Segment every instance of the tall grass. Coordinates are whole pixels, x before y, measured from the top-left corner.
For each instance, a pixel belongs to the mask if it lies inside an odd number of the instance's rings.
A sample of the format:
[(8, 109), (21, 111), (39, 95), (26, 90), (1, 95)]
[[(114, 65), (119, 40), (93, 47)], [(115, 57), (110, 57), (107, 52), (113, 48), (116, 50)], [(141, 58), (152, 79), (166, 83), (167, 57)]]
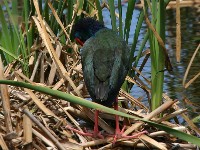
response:
[[(126, 19), (122, 18), (123, 13), (122, 9), (121, 0), (117, 0), (117, 8), (114, 0), (109, 0), (107, 5), (110, 12), (111, 23), (112, 25), (112, 30), (119, 31), (119, 35), (124, 38), (127, 43), (130, 38), (129, 34), (134, 33), (134, 37), (132, 38), (131, 51), (131, 57), (130, 66), (137, 67), (143, 50), (147, 41), (149, 39), (151, 54), (151, 70), (152, 86), (151, 90), (152, 100), (152, 111), (156, 108), (161, 104), (164, 74), (162, 70), (164, 70), (165, 57), (162, 49), (158, 42), (156, 37), (151, 29), (148, 30), (145, 35), (136, 57), (135, 57), (136, 46), (138, 43), (138, 39), (141, 28), (144, 21), (144, 16), (151, 16), (151, 23), (164, 42), (165, 40), (165, 6), (168, 1), (160, 0), (159, 2), (153, 1), (151, 6), (145, 3), (145, 7), (146, 9), (151, 8), (150, 14), (145, 13), (145, 9), (142, 9), (141, 10), (138, 20), (136, 23), (136, 27), (135, 31), (130, 30), (131, 26), (132, 17), (134, 12), (135, 0), (128, 1), (126, 15)], [(0, 7), (0, 20), (2, 23), (2, 27), (3, 31), (0, 35), (0, 43), (2, 56), (7, 64), (21, 56), (23, 60), (23, 70), (28, 76), (29, 72), (28, 61), (28, 57), (31, 51), (31, 47), (34, 41), (34, 35), (38, 34), (32, 21), (31, 16), (35, 14), (35, 12), (32, 1), (24, 1), (22, 23), (24, 30), (20, 30), (20, 26), (18, 24), (17, 19), (14, 19), (12, 14), (14, 14), (18, 17), (17, 1), (12, 1), (12, 10), (8, 6), (8, 2), (4, 0), (4, 3), (6, 7), (6, 11), (9, 15), (9, 21), (6, 22), (5, 13)], [(67, 26), (72, 23), (72, 20), (76, 22), (78, 18), (86, 16), (90, 16), (98, 18), (101, 21), (103, 21), (101, 2), (98, 0), (81, 0), (76, 2), (74, 1), (54, 1), (52, 4), (63, 24)], [(45, 2), (39, 1), (39, 6), (41, 10), (42, 15), (47, 23), (51, 28), (55, 35), (59, 35), (60, 40), (61, 40), (63, 44), (67, 40), (60, 26), (51, 12), (52, 12), (48, 5), (48, 1), (46, 0)], [(133, 85), (126, 81), (123, 85), (123, 90), (130, 91)], [(134, 78), (135, 74), (134, 70), (130, 70), (129, 75), (130, 77)], [(73, 10), (74, 8), (77, 15), (73, 15)], [(118, 9), (118, 15), (116, 15), (116, 9)], [(70, 28), (67, 28), (67, 31), (70, 32)], [(8, 24), (12, 28), (7, 28)], [(117, 23), (119, 25), (117, 28)], [(93, 12), (97, 11), (97, 13)]]
[[(136, 31), (131, 31), (131, 22), (135, 7), (135, 0), (129, 0), (127, 5), (126, 19), (122, 18), (123, 14), (121, 0), (117, 0), (118, 17), (116, 17), (116, 5), (114, 0), (109, 0), (107, 6), (110, 11), (111, 22), (113, 30), (118, 31), (120, 36), (124, 38), (127, 43), (130, 38), (130, 34), (134, 32), (134, 37), (132, 38), (131, 51), (131, 58), (130, 67), (137, 67), (146, 43), (149, 39), (151, 54), (151, 76), (152, 80), (151, 91), (152, 110), (156, 109), (161, 104), (162, 96), (164, 73), (163, 71), (166, 64), (166, 54), (163, 49), (163, 47), (158, 41), (158, 37), (155, 36), (154, 28), (164, 43), (165, 41), (165, 7), (169, 0), (152, 1), (152, 3), (149, 1), (145, 2), (145, 9), (141, 9), (139, 17), (136, 23)], [(23, 72), (28, 76), (31, 74), (28, 62), (34, 43), (37, 44), (39, 37), (36, 27), (32, 20), (31, 16), (35, 14), (35, 9), (31, 0), (24, 0), (22, 22), (19, 23), (15, 17), (19, 17), (19, 13), (17, 8), (18, 4), (18, 1), (12, 1), (12, 9), (8, 6), (8, 1), (4, 0), (4, 4), (6, 8), (4, 12), (0, 6), (0, 19), (2, 30), (0, 33), (0, 52), (5, 64), (9, 64), (14, 60), (20, 61), (23, 68)], [(98, 18), (101, 21), (103, 21), (101, 2), (98, 0), (80, 0), (74, 1), (71, 0), (67, 1), (53, 1), (52, 5), (67, 31), (70, 35), (71, 29), (71, 25), (81, 17), (90, 16)], [(39, 1), (40, 12), (42, 12), (42, 16), (53, 32), (62, 43), (64, 45), (66, 41), (69, 43), (74, 39), (68, 39), (55, 17), (52, 13), (53, 10), (50, 9), (48, 0), (44, 1)], [(104, 109), (113, 114), (117, 113), (122, 116), (133, 118), (135, 117), (106, 108), (90, 102), (85, 102), (76, 97), (74, 97), (68, 94), (67, 96), (58, 92), (59, 98), (65, 99), (65, 97), (69, 96), (72, 102), (96, 109), (100, 108)], [(150, 124), (152, 124), (181, 138), (196, 143), (200, 140), (187, 134), (181, 134), (181, 132), (172, 130), (166, 127), (149, 121), (143, 120)], [(145, 34), (141, 45), (138, 52), (138, 56), (135, 57), (136, 45), (138, 44), (138, 40), (144, 18), (147, 19), (151, 17), (150, 27)], [(56, 95), (53, 90), (48, 93), (49, 89), (31, 86), (27, 84), (11, 82), (0, 82), (3, 83), (15, 85), (19, 84), (21, 86), (47, 93)], [(129, 92), (133, 85), (134, 84), (130, 84), (126, 81), (122, 87)], [(131, 78), (135, 78), (135, 73), (133, 69), (128, 73)], [(149, 8), (151, 14), (147, 14), (147, 10)], [(8, 18), (4, 17), (7, 12)], [(117, 25), (117, 20), (119, 23), (119, 28)], [(68, 47), (67, 51), (72, 47)], [(71, 51), (71, 52), (73, 56), (73, 51)], [(37, 56), (35, 58), (36, 61)]]
[[(18, 21), (19, 16), (20, 18), (19, 13), (17, 8), (18, 6), (18, 1), (12, 1), (12, 10), (9, 6), (9, 2), (5, 0), (4, 1), (4, 6), (6, 9), (6, 11), (3, 11), (1, 6), (0, 11), (0, 19), (2, 28), (2, 32), (0, 36), (0, 48), (2, 53), (2, 57), (6, 59), (4, 59), (5, 64), (9, 64), (10, 63), (14, 60), (18, 60), (23, 59), (23, 61), (20, 61), (23, 69), (23, 72), (29, 77), (28, 59), (30, 53), (30, 49), (33, 43), (33, 34), (31, 26), (29, 26), (29, 22), (28, 11), (29, 13), (28, 7), (28, 3), (24, 1), (24, 7), (23, 14), (24, 12), (23, 23)], [(24, 27), (26, 29), (23, 31)], [(21, 23), (20, 25), (19, 27), (19, 23)]]
[(158, 2), (153, 0), (151, 4), (150, 1), (144, 2), (145, 8), (150, 8), (151, 18), (151, 25), (149, 22), (149, 16), (145, 10), (145, 20), (149, 28), (148, 30), (149, 34), (149, 39), (151, 55), (151, 82), (152, 80), (151, 87), (151, 109), (154, 110), (158, 107), (159, 107), (162, 102), (163, 85), (164, 77), (164, 70), (165, 66), (167, 70), (171, 72), (172, 68), (165, 46), (164, 47), (165, 41), (165, 9), (166, 5), (170, 2), (168, 0), (164, 1), (165, 0), (159, 0)]
[[(152, 105), (151, 103), (152, 109), (152, 110), (156, 109), (161, 104), (162, 100), (163, 87), (164, 73), (162, 70), (164, 70), (165, 63), (165, 59), (163, 51), (156, 38), (152, 30), (150, 28), (149, 31), (149, 35), (150, 33), (149, 39), (151, 55), (151, 77), (152, 81), (151, 92), (152, 99), (151, 97)], [(151, 23), (154, 27), (164, 42), (165, 40), (165, 7), (164, 0), (160, 0), (159, 2), (155, 1), (152, 1), (152, 10), (151, 14), (152, 16)]]

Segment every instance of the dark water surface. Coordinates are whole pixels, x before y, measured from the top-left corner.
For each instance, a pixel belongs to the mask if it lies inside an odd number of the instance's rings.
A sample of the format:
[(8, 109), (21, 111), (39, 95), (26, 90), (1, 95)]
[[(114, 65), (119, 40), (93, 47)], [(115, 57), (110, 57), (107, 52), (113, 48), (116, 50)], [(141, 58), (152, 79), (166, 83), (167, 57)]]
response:
[[(189, 111), (196, 113), (200, 113), (200, 77), (191, 85), (186, 89), (184, 89), (182, 83), (185, 72), (189, 62), (195, 50), (200, 42), (200, 8), (196, 8), (190, 7), (192, 8), (181, 8), (181, 25), (182, 41), (181, 58), (181, 62), (177, 64), (175, 55), (176, 51), (176, 14), (174, 9), (168, 10), (166, 12), (166, 46), (171, 62), (173, 66), (173, 73), (171, 74), (165, 71), (164, 88), (164, 92), (168, 94), (172, 99), (178, 99), (182, 105), (185, 105), (184, 99), (186, 98), (197, 105), (197, 107), (189, 107)], [(187, 79), (187, 81), (196, 75), (200, 70), (200, 53), (198, 53), (193, 63)], [(136, 24), (139, 13), (139, 10), (134, 10), (133, 18), (131, 28), (131, 32), (129, 42), (131, 45), (133, 37)], [(144, 100), (147, 100), (146, 93), (142, 90), (136, 86), (134, 86), (131, 92), (132, 95), (137, 98), (143, 96), (144, 96)], [(142, 72), (149, 80), (150, 78), (150, 73), (151, 69), (150, 65), (150, 59), (149, 59)], [(139, 48), (143, 38), (146, 31), (146, 24), (143, 24), (143, 28), (140, 33), (139, 40), (136, 51), (136, 55)], [(110, 21), (110, 17), (108, 12), (105, 8), (104, 13), (104, 21), (107, 27), (111, 28)], [(127, 4), (123, 5), (123, 20), (126, 14)], [(149, 48), (149, 44), (147, 42), (145, 49)]]
[[(195, 50), (200, 43), (200, 8), (195, 8), (189, 7), (187, 8), (181, 8), (181, 31), (182, 37), (181, 62), (177, 63), (175, 59), (175, 55), (176, 43), (175, 39), (176, 35), (176, 27), (175, 10), (169, 10), (167, 11), (166, 20), (166, 26), (167, 34), (166, 41), (167, 47), (169, 51), (169, 55), (171, 59), (174, 70), (174, 75), (170, 76), (169, 74), (166, 74), (165, 79), (165, 84), (164, 88), (165, 90), (172, 98), (181, 100), (182, 103), (185, 98), (187, 99), (194, 103), (196, 107), (190, 108), (189, 109), (191, 112), (200, 114), (200, 77), (194, 82), (186, 89), (184, 89), (182, 84), (183, 78), (184, 75), (190, 60)], [(190, 70), (187, 78), (186, 83), (191, 79), (197, 74), (200, 72), (200, 52), (198, 52), (194, 60)]]

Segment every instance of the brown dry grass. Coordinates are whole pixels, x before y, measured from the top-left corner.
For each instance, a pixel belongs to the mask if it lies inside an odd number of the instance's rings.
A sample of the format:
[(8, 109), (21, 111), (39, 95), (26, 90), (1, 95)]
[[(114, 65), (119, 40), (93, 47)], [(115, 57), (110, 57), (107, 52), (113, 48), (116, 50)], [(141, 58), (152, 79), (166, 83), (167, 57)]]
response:
[[(125, 118), (120, 118), (120, 124), (127, 124), (125, 134), (136, 133), (143, 130), (148, 131), (148, 134), (144, 134), (134, 139), (129, 140), (121, 139), (114, 145), (112, 143), (113, 138), (97, 139), (80, 135), (67, 129), (66, 126), (69, 125), (82, 131), (85, 126), (91, 130), (93, 126), (93, 121), (94, 111), (68, 102), (63, 100), (23, 88), (1, 85), (1, 90), (0, 125), (0, 144), (3, 150), (10, 149), (39, 149), (37, 150), (53, 149), (119, 149), (131, 147), (138, 149), (171, 149), (178, 143), (181, 149), (195, 149), (196, 146), (186, 142), (181, 141), (165, 132), (143, 123)], [(4, 69), (2, 63), (0, 65), (0, 75), (1, 79), (6, 79), (20, 81), (25, 81), (35, 85), (45, 86), (85, 98), (89, 97), (86, 89), (84, 85), (83, 76), (81, 68), (78, 46), (68, 39), (66, 45), (62, 45), (59, 40), (42, 18), (39, 11), (38, 6), (36, 1), (34, 1), (35, 6), (38, 16), (33, 16), (34, 21), (40, 34), (40, 43), (32, 46), (32, 55), (30, 56), (29, 65), (31, 74), (30, 78), (26, 77), (21, 70), (21, 66), (15, 61)], [(135, 116), (161, 123), (175, 129), (183, 131), (189, 134), (200, 133), (199, 129), (191, 122), (185, 113), (187, 109), (180, 109), (178, 106), (178, 101), (170, 99), (166, 94), (163, 94), (164, 103), (159, 108), (152, 112), (141, 102), (143, 96), (137, 99), (122, 90), (119, 93), (119, 98), (122, 104), (118, 110)], [(133, 68), (137, 73), (134, 79), (127, 77), (126, 80), (133, 83), (145, 91), (146, 95), (150, 101), (150, 81), (141, 74), (143, 66), (138, 70)], [(100, 117), (99, 125), (101, 129), (109, 133), (114, 133), (114, 116), (101, 112)], [(167, 120), (180, 116), (186, 121), (190, 128), (182, 126), (177, 123), (172, 123)], [(143, 65), (145, 65), (146, 61), (149, 57), (149, 49), (142, 54), (145, 56)], [(73, 48), (73, 54), (65, 52), (65, 47)], [(39, 53), (35, 64), (33, 62), (36, 53)], [(58, 17), (54, 14), (58, 22), (62, 25)], [(70, 36), (64, 29), (66, 37)], [(162, 118), (157, 117), (162, 113)], [(67, 28), (71, 29), (71, 24)]]

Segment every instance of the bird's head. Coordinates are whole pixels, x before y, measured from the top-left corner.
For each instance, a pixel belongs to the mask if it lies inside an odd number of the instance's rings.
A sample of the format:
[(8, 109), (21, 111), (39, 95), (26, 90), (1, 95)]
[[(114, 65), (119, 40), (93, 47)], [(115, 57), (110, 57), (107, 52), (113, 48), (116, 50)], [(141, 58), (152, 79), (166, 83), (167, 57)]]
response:
[(72, 29), (72, 33), (75, 39), (79, 44), (83, 46), (84, 42), (91, 37), (95, 35), (96, 32), (103, 28), (105, 28), (105, 27), (102, 23), (98, 21), (93, 18), (92, 18), (86, 17), (88, 18), (83, 18), (79, 20), (78, 21), (78, 22), (73, 25)]

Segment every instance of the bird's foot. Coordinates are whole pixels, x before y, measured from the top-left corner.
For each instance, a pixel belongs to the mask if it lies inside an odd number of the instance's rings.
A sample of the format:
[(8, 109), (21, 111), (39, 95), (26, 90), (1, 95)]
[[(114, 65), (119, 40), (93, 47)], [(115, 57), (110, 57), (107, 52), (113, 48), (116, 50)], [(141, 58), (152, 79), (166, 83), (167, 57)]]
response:
[(89, 136), (95, 138), (99, 138), (104, 139), (104, 137), (101, 133), (101, 132), (93, 130), (95, 131), (92, 132), (88, 132), (85, 128), (84, 130), (86, 131), (80, 131), (76, 129), (71, 127), (72, 126), (67, 125), (66, 128), (79, 134), (85, 136)]
[(143, 131), (136, 134), (130, 135), (124, 135), (124, 131), (126, 127), (125, 125), (120, 132), (120, 129), (116, 129), (115, 134), (113, 135), (106, 135), (109, 136), (113, 137), (113, 144), (115, 144), (118, 139), (127, 139), (125, 140), (130, 139), (137, 138), (142, 135), (145, 134), (149, 133), (147, 131)]

